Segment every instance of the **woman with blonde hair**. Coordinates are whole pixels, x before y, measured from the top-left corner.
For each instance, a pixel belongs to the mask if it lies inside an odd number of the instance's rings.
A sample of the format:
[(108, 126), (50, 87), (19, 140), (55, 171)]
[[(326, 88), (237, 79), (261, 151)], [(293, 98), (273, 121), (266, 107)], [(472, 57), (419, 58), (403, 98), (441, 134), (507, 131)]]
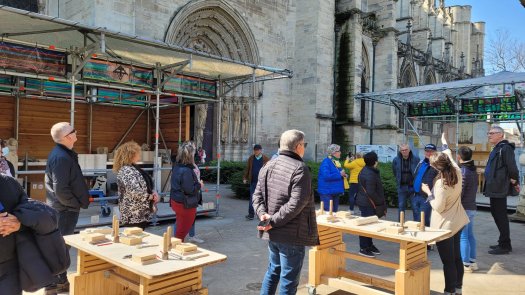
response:
[(176, 224), (175, 237), (183, 240), (189, 232), (194, 222), (196, 214), (196, 209), (200, 200), (200, 190), (202, 185), (193, 169), (195, 168), (194, 156), (195, 154), (195, 147), (189, 141), (179, 146), (177, 154), (176, 161), (173, 166), (172, 171), (170, 197), (170, 205), (172, 209), (176, 214)]
[(117, 179), (119, 199), (119, 208), (121, 215), (120, 223), (124, 226), (135, 226), (145, 229), (150, 219), (150, 216), (154, 209), (154, 204), (158, 202), (159, 197), (153, 189), (153, 181), (149, 175), (137, 165), (141, 158), (141, 148), (135, 141), (130, 141), (119, 146), (115, 153), (113, 170), (117, 175)]
[(436, 229), (442, 229), (451, 230), (450, 234), (446, 236), (436, 243), (441, 260), (442, 259), (445, 282), (444, 294), (462, 294), (462, 286), (464, 270), (463, 265), (460, 248), (460, 236), (462, 228), (470, 221), (461, 203), (462, 181), (462, 174), (459, 167), (454, 161), (446, 142), (445, 136), (443, 133), (442, 140), (444, 151), (442, 152), (433, 154), (430, 158), (430, 165), (438, 171), (432, 191), (427, 184), (422, 184), (422, 189), (428, 196), (428, 200), (432, 208), (430, 227)]

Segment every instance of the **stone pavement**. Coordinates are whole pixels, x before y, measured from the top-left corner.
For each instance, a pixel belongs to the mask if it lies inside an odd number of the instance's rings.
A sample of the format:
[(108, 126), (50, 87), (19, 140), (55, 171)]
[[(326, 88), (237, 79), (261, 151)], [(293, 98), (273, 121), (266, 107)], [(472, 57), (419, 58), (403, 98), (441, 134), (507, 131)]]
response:
[[(227, 261), (204, 269), (204, 286), (208, 287), (210, 295), (257, 295), (267, 266), (267, 243), (257, 238), (256, 222), (243, 219), (247, 212), (248, 201), (235, 198), (228, 186), (221, 186), (221, 203), (219, 216), (199, 217), (196, 223), (197, 236), (206, 241), (200, 246), (229, 256)], [(488, 246), (497, 242), (497, 230), (489, 211), (478, 211), (475, 221), (475, 231), (478, 242), (478, 264), (480, 268), (476, 273), (465, 273), (463, 293), (467, 295), (499, 294), (504, 295), (525, 295), (525, 224), (512, 222), (510, 226), (513, 250), (511, 255), (495, 256), (487, 254)], [(431, 276), (431, 295), (442, 294), (444, 283), (442, 267), (437, 250), (428, 252), (432, 263)], [(394, 280), (394, 270), (353, 262), (347, 264), (348, 269), (374, 274), (381, 277)], [(383, 253), (381, 258), (393, 261), (397, 259), (398, 251), (397, 244), (377, 241), (376, 245)], [(308, 294), (306, 286), (308, 274), (308, 255), (306, 255), (301, 275), (301, 281), (298, 294)], [(336, 290), (326, 286), (319, 286), (316, 292), (321, 295), (342, 295), (351, 293)], [(358, 251), (358, 237), (346, 235), (344, 240), (349, 250)], [(160, 235), (171, 222), (165, 222), (160, 225), (148, 228), (147, 231)], [(72, 264), (68, 272), (74, 272), (76, 267), (76, 252), (71, 250)], [(390, 208), (387, 219), (394, 220), (397, 215), (397, 209)], [(411, 212), (407, 212), (407, 219), (411, 219)], [(39, 292), (25, 294), (43, 294), (43, 290)]]

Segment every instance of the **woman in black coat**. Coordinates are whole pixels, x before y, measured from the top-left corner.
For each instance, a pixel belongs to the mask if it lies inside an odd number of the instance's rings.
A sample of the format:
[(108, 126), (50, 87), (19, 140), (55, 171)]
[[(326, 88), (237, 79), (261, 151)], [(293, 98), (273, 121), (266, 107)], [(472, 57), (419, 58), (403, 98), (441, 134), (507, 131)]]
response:
[[(379, 205), (383, 205), (385, 202), (384, 192), (379, 171), (376, 167), (378, 163), (378, 155), (374, 152), (370, 152), (364, 155), (365, 166), (359, 174), (358, 181), (359, 188), (356, 199), (356, 204), (360, 209), (362, 217), (374, 216), (376, 213), (374, 208)], [(373, 244), (372, 238), (360, 236), (360, 249), (359, 254), (368, 257), (375, 257), (375, 255), (380, 255), (381, 253)]]
[(17, 295), (23, 293), (19, 281), (19, 270), (16, 252), (16, 242), (14, 233), (20, 229), (20, 222), (16, 217), (8, 212), (12, 212), (19, 205), (27, 202), (27, 197), (16, 180), (6, 175), (0, 175), (0, 205), (0, 281), (0, 293)]

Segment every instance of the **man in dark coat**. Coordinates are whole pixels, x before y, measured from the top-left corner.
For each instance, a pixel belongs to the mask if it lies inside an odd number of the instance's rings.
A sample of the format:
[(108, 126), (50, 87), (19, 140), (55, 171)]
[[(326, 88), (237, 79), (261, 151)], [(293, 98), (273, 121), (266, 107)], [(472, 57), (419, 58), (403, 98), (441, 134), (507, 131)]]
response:
[(279, 295), (296, 294), (305, 252), (305, 246), (314, 246), (319, 244), (319, 239), (316, 220), (314, 199), (311, 184), (311, 177), (309, 169), (302, 159), (305, 149), (304, 133), (298, 130), (288, 130), (281, 135), (279, 156), (261, 169), (255, 191), (253, 195), (253, 204), (255, 211), (261, 222), (258, 227), (263, 239), (269, 240), (269, 265), (262, 284), (261, 294), (275, 294), (279, 284)]
[[(78, 155), (72, 150), (74, 145), (77, 140), (76, 130), (67, 122), (55, 123), (51, 129), (51, 135), (56, 145), (50, 153), (47, 162), (45, 176), (45, 182), (48, 204), (58, 211), (58, 228), (63, 236), (73, 234), (78, 221), (80, 208), (86, 209), (89, 204), (89, 194), (87, 185), (78, 162)], [(58, 285), (58, 292), (67, 292), (69, 289), (69, 284), (67, 280), (67, 273), (59, 274)]]
[(427, 200), (428, 196), (421, 188), (422, 184), (427, 184), (432, 191), (434, 180), (438, 173), (437, 170), (430, 166), (429, 158), (437, 151), (437, 147), (433, 144), (427, 144), (424, 149), (425, 158), (419, 162), (414, 173), (414, 182), (413, 187), (414, 191), (414, 195), (411, 202), (413, 213), (413, 219), (416, 221), (421, 221), (420, 214), (421, 212), (425, 212), (425, 219), (424, 221), (426, 226), (430, 226), (430, 217), (432, 208)]
[(418, 164), (420, 160), (416, 155), (414, 155), (407, 144), (403, 144), (399, 146), (399, 152), (397, 157), (393, 159), (392, 166), (393, 173), (396, 178), (397, 189), (398, 195), (398, 217), (400, 216), (400, 212), (405, 212), (406, 207), (406, 203), (414, 192), (413, 187), (414, 177), (414, 173)]
[(509, 222), (507, 214), (507, 197), (513, 186), (519, 191), (519, 171), (516, 164), (514, 150), (515, 148), (513, 144), (504, 139), (504, 132), (502, 128), (498, 126), (493, 126), (488, 133), (488, 137), (489, 141), (494, 147), (489, 156), (485, 170), (485, 188), (484, 192), (485, 196), (490, 198), (490, 209), (500, 234), (497, 245), (490, 246), (491, 250), (487, 253), (495, 255), (506, 254), (512, 251)]
[(0, 175), (0, 250), (0, 293), (17, 295), (23, 293), (19, 281), (19, 270), (16, 252), (16, 242), (14, 233), (20, 229), (20, 222), (15, 216), (10, 213), (19, 205), (27, 202), (27, 197), (14, 178), (4, 175)]
[(244, 217), (248, 220), (254, 220), (254, 209), (252, 205), (252, 200), (254, 191), (257, 184), (258, 176), (261, 169), (269, 160), (267, 156), (262, 153), (262, 146), (259, 144), (255, 144), (253, 148), (253, 154), (249, 157), (247, 161), (247, 165), (244, 171), (243, 180), (244, 184), (250, 183), (250, 195), (248, 209), (248, 214)]

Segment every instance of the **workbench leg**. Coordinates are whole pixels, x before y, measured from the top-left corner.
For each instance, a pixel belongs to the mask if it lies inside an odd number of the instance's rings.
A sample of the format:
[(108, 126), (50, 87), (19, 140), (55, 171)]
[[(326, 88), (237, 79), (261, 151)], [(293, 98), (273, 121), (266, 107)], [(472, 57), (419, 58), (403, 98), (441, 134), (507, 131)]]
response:
[[(308, 282), (311, 287), (317, 287), (321, 282), (321, 276), (325, 275), (331, 277), (337, 277), (339, 274), (339, 270), (345, 268), (345, 261), (344, 257), (343, 257), (329, 253), (332, 247), (319, 250), (318, 247), (313, 247), (309, 252), (309, 278)], [(346, 245), (342, 243), (333, 247), (337, 250), (346, 251)]]
[(402, 242), (400, 245), (400, 255), (399, 264), (400, 268), (395, 273), (395, 295), (426, 295), (430, 294), (430, 263), (427, 259), (426, 243), (420, 243)]

